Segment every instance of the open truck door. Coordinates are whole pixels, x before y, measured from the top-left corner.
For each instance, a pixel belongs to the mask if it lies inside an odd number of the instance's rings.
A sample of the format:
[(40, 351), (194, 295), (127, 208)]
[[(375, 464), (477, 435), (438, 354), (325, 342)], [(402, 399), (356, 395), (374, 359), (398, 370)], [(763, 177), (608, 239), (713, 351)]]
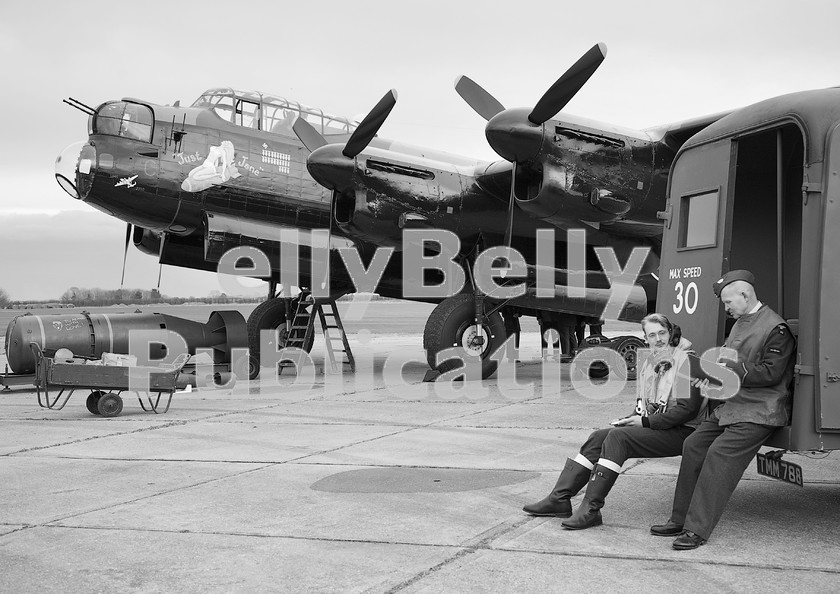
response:
[(755, 274), (757, 296), (786, 320), (798, 341), (791, 424), (775, 432), (766, 445), (797, 451), (840, 449), (840, 226), (840, 89), (826, 89), (777, 97), (733, 112), (686, 141), (672, 164), (666, 209), (661, 214), (664, 226), (657, 308), (678, 324), (699, 353), (722, 344), (733, 323), (712, 291), (712, 284), (730, 269), (748, 269)]
[(826, 182), (823, 194), (824, 210), (821, 237), (821, 265), (814, 272), (819, 288), (819, 316), (818, 349), (819, 355), (815, 371), (816, 375), (815, 385), (818, 396), (815, 400), (815, 419), (818, 431), (840, 431), (840, 318), (840, 243), (840, 122), (831, 129), (827, 144), (826, 165), (824, 172)]
[(657, 302), (657, 309), (681, 326), (683, 334), (691, 340), (700, 353), (716, 345), (722, 329), (717, 326), (722, 322), (717, 315), (717, 301), (711, 289), (712, 283), (719, 278), (726, 257), (723, 238), (729, 171), (733, 148), (731, 141), (721, 141), (681, 153), (673, 164), (669, 197), (666, 210), (660, 214), (665, 220)]

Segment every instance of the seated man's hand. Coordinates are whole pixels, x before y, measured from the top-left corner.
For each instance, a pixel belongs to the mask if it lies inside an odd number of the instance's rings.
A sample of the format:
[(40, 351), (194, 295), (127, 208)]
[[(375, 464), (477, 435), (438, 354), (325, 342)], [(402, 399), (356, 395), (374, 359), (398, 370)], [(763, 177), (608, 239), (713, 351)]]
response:
[(609, 424), (619, 427), (643, 427), (641, 415), (632, 415), (632, 416), (619, 419), (613, 421)]

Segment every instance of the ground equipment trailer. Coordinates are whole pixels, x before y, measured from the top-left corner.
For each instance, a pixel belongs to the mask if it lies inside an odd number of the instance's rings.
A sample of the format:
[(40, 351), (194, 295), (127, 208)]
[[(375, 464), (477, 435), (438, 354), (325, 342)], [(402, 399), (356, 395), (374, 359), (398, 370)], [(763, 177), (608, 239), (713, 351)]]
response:
[(731, 323), (711, 287), (728, 270), (746, 269), (755, 273), (757, 296), (787, 320), (798, 340), (791, 424), (775, 432), (766, 445), (793, 451), (827, 451), (840, 448), (840, 228), (840, 88), (800, 92), (771, 99), (735, 111), (696, 134), (683, 145), (671, 167), (666, 208), (659, 216), (665, 221), (657, 301), (658, 309), (680, 325), (699, 353), (722, 344)]
[[(134, 391), (137, 395), (141, 408), (145, 411), (157, 413), (167, 413), (174, 393), (179, 387), (178, 377), (189, 356), (186, 352), (177, 356), (172, 364), (147, 368), (88, 364), (84, 359), (76, 358), (62, 360), (46, 356), (38, 343), (30, 343), (36, 364), (34, 376), (39, 407), (61, 411), (76, 389), (91, 389), (86, 401), (88, 412), (105, 417), (116, 417), (122, 412), (123, 402), (120, 394), (125, 391)], [(136, 381), (143, 389), (133, 386), (131, 373), (145, 371), (146, 382)], [(168, 394), (168, 399), (161, 404), (162, 394)], [(141, 393), (145, 395), (148, 402), (144, 403)], [(152, 392), (157, 392), (156, 397), (151, 396)]]

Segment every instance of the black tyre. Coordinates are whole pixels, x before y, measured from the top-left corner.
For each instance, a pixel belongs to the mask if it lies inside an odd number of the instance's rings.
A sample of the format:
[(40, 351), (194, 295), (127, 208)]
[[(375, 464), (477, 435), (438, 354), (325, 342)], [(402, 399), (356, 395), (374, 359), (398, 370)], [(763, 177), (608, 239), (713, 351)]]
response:
[(101, 415), (98, 408), (98, 404), (101, 397), (105, 394), (103, 391), (97, 390), (90, 393), (86, 400), (86, 404), (87, 410), (91, 413), (95, 415)]
[(98, 407), (99, 414), (104, 417), (116, 417), (122, 412), (123, 406), (122, 398), (118, 395), (113, 393), (108, 393), (103, 395), (99, 398)]
[(588, 370), (589, 377), (595, 379), (603, 379), (609, 375), (609, 367), (601, 361), (596, 361), (591, 364)]
[[(646, 348), (646, 343), (640, 338), (633, 336), (621, 336), (606, 342), (601, 342), (600, 345), (615, 350), (625, 362), (628, 380), (636, 380), (638, 360), (637, 352), (639, 348)], [(589, 376), (594, 379), (601, 379), (608, 376), (610, 369), (604, 362), (596, 361), (590, 365), (588, 372)]]
[[(547, 348), (554, 349), (560, 349), (560, 331), (559, 327), (550, 323), (539, 323), (540, 331), (542, 339), (547, 344)], [(553, 331), (553, 333), (547, 335), (548, 331)], [(547, 338), (552, 339), (550, 343)]]
[[(284, 348), (287, 340), (286, 317), (286, 300), (274, 298), (266, 301), (256, 307), (248, 318), (247, 323), (249, 354), (248, 371), (250, 379), (257, 379), (260, 369), (260, 330), (269, 329), (275, 331), (272, 336), (271, 345), (276, 349)], [(314, 341), (314, 333), (303, 347), (308, 353), (311, 349)], [(296, 307), (297, 301), (292, 301), (292, 306)]]
[(237, 380), (251, 377), (252, 370), (251, 367), (251, 355), (247, 357), (241, 357), (231, 363), (231, 372), (236, 376)]
[(626, 336), (617, 338), (613, 347), (623, 358), (627, 367), (627, 380), (636, 380), (637, 374), (638, 357), (637, 352), (639, 348), (646, 348), (646, 343), (638, 337), (632, 336)]
[[(489, 377), (497, 370), (497, 362), (489, 357), (504, 343), (506, 333), (502, 316), (497, 312), (486, 318), (480, 330), (476, 329), (474, 322), (475, 308), (473, 294), (458, 294), (443, 301), (433, 310), (427, 321), (424, 332), (423, 345), (427, 354), (427, 361), (430, 367), (444, 373), (460, 366), (458, 360), (449, 360), (436, 367), (435, 362), (437, 354), (445, 349), (453, 347), (464, 349), (464, 357), (481, 355), (482, 361), (482, 380)], [(479, 336), (484, 341), (478, 341)]]

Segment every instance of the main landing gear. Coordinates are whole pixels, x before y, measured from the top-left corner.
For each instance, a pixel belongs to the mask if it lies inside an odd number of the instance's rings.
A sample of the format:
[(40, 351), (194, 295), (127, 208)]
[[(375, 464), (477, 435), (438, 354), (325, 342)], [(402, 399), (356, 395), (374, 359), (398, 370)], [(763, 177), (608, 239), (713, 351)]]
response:
[(436, 356), (443, 350), (454, 347), (465, 360), (469, 357), (481, 357), (482, 380), (489, 377), (497, 370), (497, 361), (489, 358), (504, 342), (507, 336), (501, 314), (497, 310), (481, 317), (481, 321), (476, 324), (476, 298), (471, 294), (463, 293), (445, 299), (432, 312), (427, 321), (424, 332), (423, 345), (427, 354), (427, 360), (430, 367), (442, 373), (458, 368), (462, 365), (457, 358), (448, 360), (436, 366)]
[[(297, 308), (299, 298), (294, 299), (273, 297), (256, 307), (248, 318), (247, 323), (249, 353), (248, 374), (250, 379), (256, 379), (260, 371), (260, 337), (262, 329), (272, 331), (270, 346), (278, 350), (286, 346), (289, 332), (288, 327)], [(303, 346), (303, 350), (310, 353), (314, 340), (314, 335), (310, 335), (309, 339)]]
[[(518, 326), (518, 322), (509, 324), (510, 332), (506, 331), (506, 326), (498, 307), (485, 306), (482, 300), (469, 293), (463, 293), (445, 299), (433, 310), (427, 321), (424, 332), (423, 345), (427, 355), (427, 361), (431, 369), (444, 373), (463, 366), (457, 356), (436, 365), (437, 355), (446, 349), (455, 348), (458, 355), (466, 361), (470, 357), (481, 357), (481, 379), (488, 379), (498, 368), (498, 359), (491, 357)], [(611, 339), (601, 335), (588, 337), (580, 346), (576, 353), (588, 348), (599, 346), (615, 350), (626, 365), (627, 379), (635, 380), (637, 376), (638, 350), (647, 345), (637, 336), (619, 336)], [(602, 361), (593, 361), (588, 370), (589, 377), (604, 378), (610, 373), (610, 368)], [(489, 315), (476, 316), (477, 309), (485, 309)]]

